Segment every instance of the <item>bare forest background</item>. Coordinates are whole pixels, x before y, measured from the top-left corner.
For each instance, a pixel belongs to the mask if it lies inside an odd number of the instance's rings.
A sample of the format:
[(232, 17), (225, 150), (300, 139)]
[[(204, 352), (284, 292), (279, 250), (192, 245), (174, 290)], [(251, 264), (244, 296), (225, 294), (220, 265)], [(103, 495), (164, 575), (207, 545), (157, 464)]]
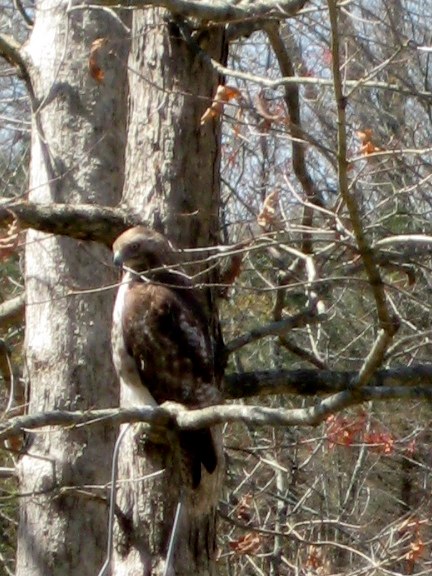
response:
[[(155, 101), (153, 113), (169, 115), (177, 94), (187, 97), (187, 108), (200, 111), (185, 118), (194, 133), (220, 129), (217, 167), (218, 213), (202, 248), (211, 242), (218, 248), (205, 254), (205, 266), (220, 270), (213, 287), (219, 297), (219, 316), (228, 359), (225, 388), (227, 406), (221, 411), (227, 470), (218, 508), (217, 569), (220, 575), (374, 575), (427, 574), (432, 572), (431, 324), (432, 282), (432, 3), (428, 0), (316, 0), (301, 2), (258, 2), (254, 11), (247, 2), (136, 2), (128, 11), (117, 7), (123, 2), (64, 3), (61, 17), (70, 28), (56, 54), (82, 80), (76, 90), (92, 90), (93, 100), (104, 98), (112, 59), (124, 71), (113, 91), (142, 84)], [(59, 93), (32, 94), (23, 53), (45, 2), (0, 0), (0, 259), (0, 438), (17, 416), (28, 412), (29, 351), (40, 334), (25, 335), (24, 304), (30, 257), (43, 277), (45, 240), (56, 233), (72, 237), (82, 252), (99, 240), (104, 280), (89, 274), (87, 283), (70, 281), (53, 298), (69, 301), (86, 288), (113, 286), (99, 294), (107, 324), (116, 286), (106, 245), (112, 238), (102, 225), (87, 234), (72, 213), (40, 213), (33, 204), (57, 203), (118, 206), (120, 198), (97, 193), (97, 177), (86, 172), (98, 143), (106, 138), (103, 130), (74, 157), (73, 140), (68, 141), (72, 156), (55, 161), (53, 171), (30, 177), (31, 142), (38, 132), (43, 154), (60, 133), (78, 133), (83, 127), (71, 120), (42, 135), (50, 116), (42, 116)], [(161, 22), (175, 21), (176, 41), (216, 77), (213, 92), (205, 96), (189, 92), (180, 60), (172, 62), (174, 82), (162, 85), (142, 75), (127, 57), (139, 22), (153, 11), (162, 13)], [(22, 486), (21, 437), (6, 435), (0, 449), (0, 576), (15, 575), (20, 504), (33, 497), (32, 489)], [(160, 158), (135, 155), (134, 164), (102, 174), (108, 183), (116, 179), (119, 192), (127, 181), (121, 209), (134, 221), (156, 222), (130, 191), (148, 178), (157, 182)], [(116, 406), (114, 375), (108, 387), (111, 395), (99, 405), (101, 387), (86, 405), (36, 402), (30, 413), (59, 407), (74, 410)], [(77, 192), (42, 198), (33, 195), (52, 177), (63, 191), (80, 172), (86, 199)], [(67, 52), (76, 14), (87, 14), (87, 33), (80, 53)], [(127, 89), (117, 114), (138, 132), (147, 130), (145, 116), (136, 121), (139, 101), (128, 109)], [(105, 480), (98, 486), (81, 488), (87, 502), (90, 493), (106, 498), (114, 435), (107, 434)], [(170, 219), (179, 223), (174, 239), (182, 244), (182, 227), (191, 206), (174, 204), (163, 224), (168, 235)], [(114, 43), (101, 27), (102, 17), (120, 29)], [(214, 30), (223, 31), (226, 50), (215, 56)], [(121, 149), (119, 167), (131, 143), (114, 137), (111, 147)], [(80, 322), (94, 322), (95, 309), (80, 307)], [(197, 171), (209, 171), (190, 149), (186, 163), (199, 165)], [(70, 347), (86, 346), (72, 330), (68, 342)], [(101, 535), (101, 556), (94, 560), (91, 574), (99, 570), (105, 544)], [(135, 178), (132, 167), (143, 162), (147, 172)], [(184, 248), (196, 248), (188, 231)], [(26, 237), (35, 251), (24, 256)], [(113, 369), (97, 362), (93, 371)]]

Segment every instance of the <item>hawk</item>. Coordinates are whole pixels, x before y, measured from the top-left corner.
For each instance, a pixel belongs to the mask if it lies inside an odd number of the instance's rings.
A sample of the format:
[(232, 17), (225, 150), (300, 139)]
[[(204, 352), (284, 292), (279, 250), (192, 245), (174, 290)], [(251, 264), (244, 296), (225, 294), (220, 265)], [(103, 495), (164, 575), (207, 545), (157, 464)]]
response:
[[(123, 267), (124, 273), (117, 295), (113, 313), (112, 342), (114, 364), (121, 383), (122, 404), (128, 406), (159, 405), (166, 401), (178, 402), (189, 408), (198, 408), (217, 403), (219, 395), (215, 382), (214, 357), (213, 347), (207, 320), (196, 290), (191, 280), (179, 267), (179, 254), (165, 236), (143, 226), (137, 226), (121, 234), (113, 244), (114, 264)], [(195, 431), (179, 431), (180, 450), (190, 470), (190, 480), (194, 488), (199, 486), (203, 466), (208, 473), (214, 472), (217, 466), (217, 456), (211, 429), (204, 429)]]

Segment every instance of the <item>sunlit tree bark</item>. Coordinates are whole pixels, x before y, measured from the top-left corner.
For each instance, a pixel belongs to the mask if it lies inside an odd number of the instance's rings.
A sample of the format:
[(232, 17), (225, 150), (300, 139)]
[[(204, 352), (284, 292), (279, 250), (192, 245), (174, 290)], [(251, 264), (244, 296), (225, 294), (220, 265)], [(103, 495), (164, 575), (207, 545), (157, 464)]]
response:
[[(218, 232), (220, 135), (217, 122), (200, 126), (200, 118), (210, 103), (218, 82), (217, 74), (191, 52), (181, 35), (181, 31), (173, 16), (159, 9), (134, 13), (131, 56), (129, 61), (130, 107), (125, 186), (123, 201), (131, 211), (140, 212), (145, 220), (168, 235), (177, 245), (186, 247), (207, 246), (217, 242)], [(144, 459), (132, 430), (121, 449), (120, 478), (131, 482), (120, 484), (119, 503), (126, 520), (119, 523), (114, 564), (116, 574), (148, 574), (153, 565), (156, 574), (162, 573), (177, 502), (183, 498), (183, 507), (176, 535), (172, 574), (214, 574), (215, 546), (215, 511), (223, 471), (221, 447), (219, 471), (210, 476), (206, 475), (199, 489), (193, 494), (180, 490), (181, 480), (166, 447), (144, 448)], [(223, 60), (225, 49), (222, 30), (216, 30), (206, 38), (208, 53), (218, 60)], [(210, 321), (214, 326), (214, 334), (217, 341), (217, 313), (213, 298), (208, 294), (205, 300)], [(151, 480), (141, 482), (136, 479), (164, 468), (166, 473)]]
[[(112, 205), (119, 201), (123, 180), (127, 90), (125, 58), (128, 48), (125, 30), (118, 20), (106, 14), (67, 10), (69, 1), (42, 0), (37, 3), (35, 24), (25, 55), (34, 94), (30, 200), (40, 203), (60, 202), (86, 202)], [(109, 326), (113, 292), (80, 293), (80, 291), (102, 286), (113, 281), (109, 251), (99, 245), (85, 245), (72, 239), (28, 231), (25, 258), (26, 304), (26, 358), (30, 412), (58, 408), (73, 409), (116, 405), (118, 390), (111, 363), (109, 343)], [(28, 496), (21, 499), (17, 568), (17, 576), (78, 575), (95, 575), (95, 568), (103, 561), (106, 533), (106, 500), (86, 492), (85, 485), (104, 485), (109, 479), (109, 463), (115, 431), (107, 427), (100, 430), (52, 430), (45, 434), (29, 435), (25, 453), (19, 465), (20, 491)], [(108, 49), (100, 56), (104, 59), (104, 81), (98, 83), (89, 73), (87, 62), (92, 42), (99, 37), (107, 38)]]

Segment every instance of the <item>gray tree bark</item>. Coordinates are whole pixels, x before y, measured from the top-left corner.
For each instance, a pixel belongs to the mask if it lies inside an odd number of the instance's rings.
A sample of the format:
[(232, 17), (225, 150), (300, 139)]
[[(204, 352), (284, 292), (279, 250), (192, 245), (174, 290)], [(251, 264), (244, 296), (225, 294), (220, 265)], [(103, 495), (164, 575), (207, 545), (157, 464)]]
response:
[[(162, 10), (148, 10), (134, 13), (131, 55), (129, 63), (130, 111), (126, 164), (126, 177), (123, 202), (130, 210), (141, 213), (145, 220), (170, 237), (177, 245), (190, 247), (207, 246), (218, 241), (219, 171), (220, 135), (218, 125), (210, 123), (200, 127), (200, 117), (210, 104), (218, 83), (218, 76), (192, 53), (184, 41), (172, 16)], [(209, 575), (215, 573), (215, 512), (223, 471), (223, 461), (220, 432), (216, 431), (219, 447), (220, 467), (212, 476), (205, 475), (199, 490), (192, 493), (180, 488), (182, 482), (168, 446), (140, 445), (136, 428), (128, 433), (122, 447), (119, 465), (120, 485), (118, 500), (123, 519), (117, 526), (113, 574), (119, 575), (162, 574), (177, 503), (183, 497), (183, 505), (179, 526), (176, 533), (174, 558), (168, 573), (174, 575)], [(212, 57), (223, 61), (225, 48), (223, 32), (219, 30), (208, 35), (206, 49)], [(209, 291), (207, 300), (209, 318), (217, 337), (217, 323), (215, 306)], [(146, 476), (164, 468), (165, 473), (152, 479), (142, 480)]]
[[(30, 186), (30, 200), (39, 203), (63, 202), (72, 203), (83, 202), (113, 205), (119, 201), (124, 177), (124, 152), (127, 94), (126, 62), (128, 50), (128, 37), (122, 25), (106, 12), (66, 11), (73, 3), (63, 0), (39, 0), (36, 5), (36, 21), (25, 55), (34, 93)], [(29, 388), (29, 412), (59, 408), (67, 409), (112, 406), (118, 402), (118, 390), (111, 363), (109, 340), (110, 316), (114, 294), (107, 291), (81, 295), (80, 291), (109, 284), (114, 278), (110, 263), (110, 253), (106, 248), (66, 238), (28, 231), (25, 256), (26, 305), (26, 358)], [(83, 427), (75, 430), (55, 429), (29, 435), (25, 455), (20, 459), (19, 471), (21, 500), (16, 576), (94, 575), (105, 554), (107, 508), (104, 491), (84, 488), (109, 482), (110, 458), (116, 432), (108, 427), (96, 430)], [(99, 83), (89, 74), (88, 61), (92, 42), (99, 37), (108, 38), (102, 52), (104, 79)]]

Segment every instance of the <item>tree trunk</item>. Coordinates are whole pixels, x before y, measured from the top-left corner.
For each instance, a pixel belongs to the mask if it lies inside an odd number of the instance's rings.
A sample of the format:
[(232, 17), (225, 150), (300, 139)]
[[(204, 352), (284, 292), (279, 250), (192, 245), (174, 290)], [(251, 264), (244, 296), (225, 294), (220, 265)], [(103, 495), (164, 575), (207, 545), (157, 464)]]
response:
[[(219, 169), (220, 135), (217, 123), (200, 126), (201, 115), (210, 104), (218, 83), (217, 75), (192, 53), (183, 40), (176, 25), (166, 11), (157, 10), (135, 11), (129, 67), (130, 109), (125, 186), (123, 200), (129, 209), (139, 212), (157, 229), (167, 234), (177, 245), (190, 247), (205, 246), (218, 242)], [(194, 492), (180, 490), (181, 481), (167, 446), (139, 445), (137, 429), (131, 429), (124, 440), (119, 463), (120, 488), (117, 501), (123, 515), (117, 531), (113, 573), (133, 575), (162, 574), (177, 503), (183, 497), (180, 525), (176, 532), (174, 557), (169, 575), (209, 575), (215, 573), (215, 512), (223, 471), (220, 432), (215, 431), (218, 438), (220, 466), (212, 476), (205, 475), (199, 489)], [(209, 34), (206, 50), (215, 58), (221, 61), (225, 49), (222, 31)], [(209, 321), (218, 317), (210, 292), (207, 297)], [(143, 477), (164, 468), (165, 472), (160, 476), (142, 481)], [(217, 320), (213, 320), (214, 333), (217, 338)]]
[[(118, 202), (123, 184), (127, 94), (126, 62), (128, 50), (127, 34), (120, 22), (107, 12), (80, 10), (66, 12), (71, 3), (64, 0), (38, 0), (36, 20), (26, 54), (35, 95), (30, 184), (30, 200), (41, 203), (58, 202), (89, 202), (112, 205)], [(84, 409), (117, 405), (118, 389), (111, 362), (109, 336), (113, 293), (105, 291), (85, 294), (79, 291), (104, 286), (113, 281), (109, 252), (102, 247), (31, 231), (27, 235), (25, 259), (26, 303), (26, 362), (28, 371), (30, 412), (54, 409)], [(27, 440), (26, 454), (21, 458), (19, 469), (21, 498), (17, 568), (17, 576), (94, 575), (105, 554), (107, 508), (104, 487), (109, 480), (109, 464), (116, 431), (107, 426), (66, 430), (57, 428), (31, 434)], [(89, 74), (88, 61), (92, 42), (99, 37), (108, 38), (98, 56), (101, 60), (104, 79), (98, 81)], [(99, 484), (103, 489), (91, 489)]]

